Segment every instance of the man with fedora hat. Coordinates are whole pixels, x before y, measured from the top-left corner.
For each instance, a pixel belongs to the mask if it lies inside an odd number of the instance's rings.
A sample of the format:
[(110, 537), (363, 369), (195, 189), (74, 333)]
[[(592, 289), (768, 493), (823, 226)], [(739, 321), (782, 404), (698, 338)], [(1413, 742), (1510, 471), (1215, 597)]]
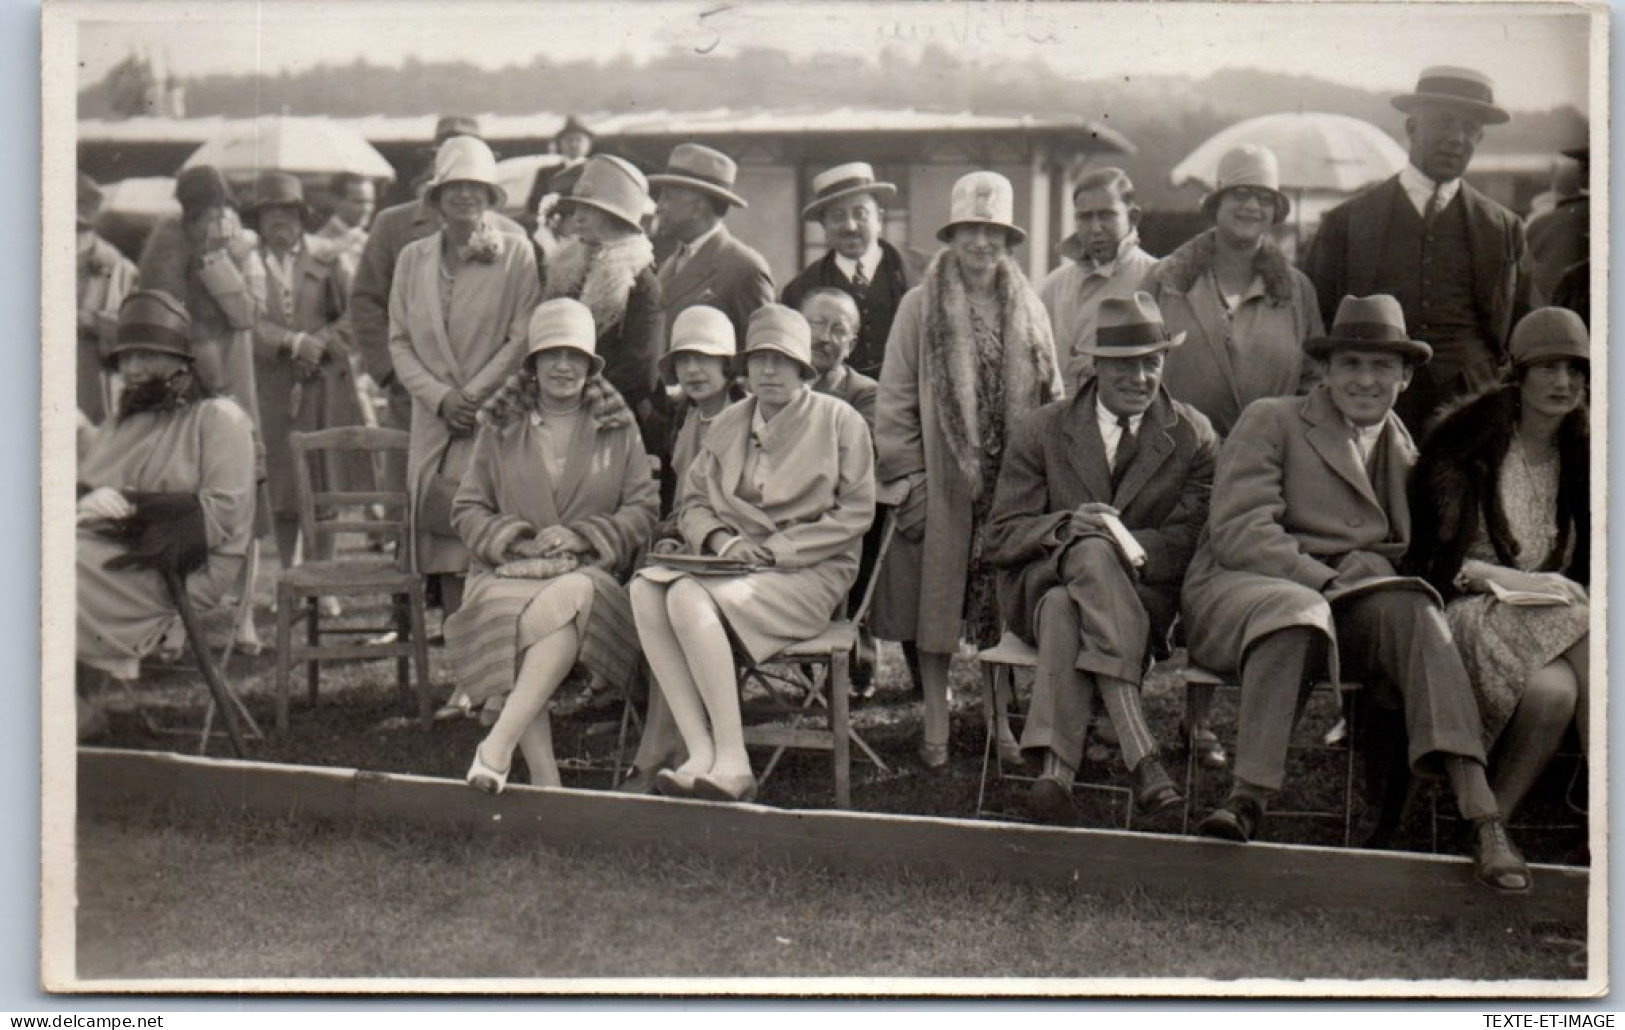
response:
[(860, 328), (847, 362), (857, 373), (877, 379), (892, 321), (905, 292), (919, 282), (929, 259), (912, 250), (901, 250), (882, 238), (885, 205), (897, 195), (895, 185), (878, 180), (872, 167), (864, 162), (848, 162), (823, 171), (812, 179), (813, 200), (803, 209), (803, 220), (819, 222), (830, 248), (825, 255), (809, 265), (785, 286), (780, 298), (783, 304), (800, 309), (806, 296), (815, 289), (832, 286), (849, 294), (858, 305)]
[(1097, 330), (1081, 350), (1094, 364), (1074, 396), (1048, 404), (1015, 424), (1006, 447), (988, 531), (989, 560), (999, 568), (999, 601), (1007, 628), (1040, 650), (1021, 747), (1040, 755), (1043, 769), (1030, 794), (1035, 816), (1050, 822), (1072, 822), (1071, 781), (1081, 761), (1095, 695), (1102, 696), (1135, 779), (1137, 808), (1152, 813), (1180, 804), (1183, 799), (1157, 758), (1157, 745), (1143, 714), (1139, 687), (1150, 659), (1168, 654), (1168, 635), (1178, 608), (1179, 588), (1206, 517), (1219, 439), (1203, 414), (1169, 396), (1161, 385), (1165, 353), (1183, 343), (1184, 333), (1170, 336), (1149, 293), (1103, 299)]
[(1529, 256), (1523, 226), (1515, 215), (1462, 180), (1485, 126), (1506, 123), (1511, 115), (1494, 103), (1492, 84), (1486, 76), (1470, 69), (1440, 66), (1422, 71), (1415, 91), (1392, 99), (1393, 106), (1405, 113), (1410, 162), (1396, 175), (1328, 211), (1302, 265), (1315, 286), (1324, 319), (1330, 319), (1343, 296), (1383, 293), (1398, 298), (1411, 332), (1433, 345), (1434, 359), (1418, 371), (1396, 410), (1409, 429), (1421, 434), (1440, 405), (1492, 385), (1498, 378), (1512, 326), (1529, 308), (1530, 282)]
[(1343, 299), (1328, 335), (1309, 339), (1307, 349), (1323, 366), (1323, 379), (1307, 396), (1260, 399), (1248, 407), (1227, 440), (1215, 474), (1210, 520), (1185, 582), (1182, 600), (1191, 660), (1224, 673), (1239, 671), (1241, 690), (1237, 758), (1230, 796), (1198, 828), (1203, 835), (1244, 842), (1258, 836), (1269, 802), (1282, 786), (1287, 747), (1306, 692), (1318, 676), (1364, 682), (1380, 703), (1403, 710), (1411, 769), (1448, 778), (1461, 815), (1472, 824), (1476, 878), (1486, 886), (1511, 893), (1529, 889), (1530, 871), (1510, 839), (1486, 777), (1480, 718), (1471, 683), (1450, 634), (1437, 593), (1425, 581), (1395, 572), (1412, 536), (1406, 484), (1417, 450), (1393, 406), (1433, 352), (1428, 344), (1410, 338), (1398, 299), (1381, 295)]
[(103, 200), (102, 189), (88, 176), (79, 172), (76, 197), (76, 229), (77, 317), (76, 392), (78, 407), (93, 423), (100, 423), (107, 412), (107, 380), (103, 373), (102, 351), (112, 340), (119, 310), (125, 298), (136, 288), (137, 267), (95, 231), (95, 222)]
[(657, 234), (678, 244), (660, 267), (658, 277), (664, 301), (667, 337), (677, 315), (686, 308), (700, 303), (723, 311), (735, 328), (736, 338), (742, 351), (750, 315), (759, 307), (773, 301), (773, 282), (768, 264), (758, 252), (732, 236), (723, 222), (730, 208), (749, 206), (734, 190), (738, 165), (726, 155), (702, 144), (682, 143), (673, 149), (664, 172), (647, 177), (655, 193)]
[[(244, 211), (244, 223), (258, 232), (259, 244), (249, 259), (250, 280), (260, 284), (261, 303), (254, 328), (254, 369), (266, 455), (267, 486), (281, 567), (291, 567), (299, 529), (294, 463), (289, 434), (363, 423), (352, 366), (344, 295), (335, 254), (318, 252), (305, 230), (308, 211), (300, 178), (286, 172), (265, 171), (256, 180), (253, 196)], [(337, 489), (345, 471), (335, 462), (316, 471), (315, 489)], [(350, 471), (364, 476), (365, 466)]]
[(555, 135), (553, 142), (555, 151), (564, 158), (566, 166), (574, 166), (586, 161), (591, 155), (594, 142), (594, 135), (578, 117), (572, 114), (567, 116), (565, 122)]
[(116, 410), (94, 433), (79, 464), (76, 544), (77, 662), (116, 679), (135, 680), (141, 658), (165, 646), (179, 650), (180, 617), (157, 569), (168, 567), (187, 573), (186, 588), (198, 608), (215, 605), (236, 580), (253, 534), (255, 491), (253, 423), (232, 399), (212, 395), (195, 372), (195, 338), (186, 308), (172, 295), (155, 289), (133, 292), (122, 305), (108, 361), (116, 363), (125, 383)]

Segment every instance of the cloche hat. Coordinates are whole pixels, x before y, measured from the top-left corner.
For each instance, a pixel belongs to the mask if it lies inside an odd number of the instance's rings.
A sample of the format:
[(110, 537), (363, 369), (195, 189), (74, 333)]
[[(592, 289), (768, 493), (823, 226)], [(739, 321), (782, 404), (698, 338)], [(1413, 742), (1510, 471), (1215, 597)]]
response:
[(803, 380), (817, 379), (818, 373), (812, 363), (811, 330), (804, 316), (793, 308), (778, 303), (770, 303), (761, 306), (751, 315), (747, 327), (745, 352), (738, 359), (741, 371), (746, 367), (750, 354), (762, 351), (773, 351), (789, 358), (798, 364)]
[(659, 360), (658, 369), (667, 382), (675, 381), (675, 359), (681, 352), (722, 358), (730, 366), (737, 354), (736, 334), (733, 324), (721, 310), (705, 305), (695, 305), (682, 310), (673, 322), (668, 350)]
[(1395, 297), (1385, 294), (1375, 294), (1367, 297), (1346, 296), (1341, 300), (1331, 327), (1325, 336), (1308, 338), (1305, 343), (1306, 350), (1314, 357), (1324, 359), (1340, 347), (1396, 353), (1418, 364), (1426, 363), (1432, 357), (1432, 349), (1427, 343), (1409, 338), (1401, 305)]
[(258, 216), (263, 209), (275, 206), (286, 206), (298, 208), (301, 219), (308, 215), (308, 208), (305, 201), (302, 184), (298, 177), (289, 173), (273, 170), (261, 172), (256, 181), (250, 202), (243, 210), (243, 222), (252, 228), (257, 226)]
[(437, 203), (440, 189), (452, 181), (471, 181), (486, 185), (492, 196), (492, 207), (501, 208), (506, 202), (506, 193), (497, 180), (495, 158), (490, 148), (477, 137), (465, 135), (451, 136), (441, 144), (435, 155), (434, 173), (425, 195), (430, 204)]
[(546, 350), (560, 348), (572, 349), (587, 355), (592, 361), (589, 375), (599, 375), (604, 367), (605, 359), (596, 352), (596, 330), (591, 312), (585, 304), (571, 298), (559, 297), (542, 303), (534, 310), (528, 329), (525, 362), (527, 368), (535, 355)]
[(1510, 337), (1508, 353), (1515, 368), (1554, 359), (1569, 359), (1589, 362), (1589, 331), (1578, 314), (1566, 308), (1554, 307), (1543, 307), (1531, 311), (1518, 322)]
[(1244, 186), (1267, 189), (1274, 194), (1276, 201), (1274, 222), (1279, 225), (1291, 211), (1291, 200), (1280, 188), (1279, 162), (1274, 152), (1268, 148), (1257, 144), (1241, 144), (1224, 154), (1218, 163), (1215, 188), (1202, 200), (1201, 209), (1208, 217), (1213, 218), (1223, 193), (1231, 189)]
[(975, 171), (962, 176), (954, 185), (951, 195), (949, 221), (936, 232), (939, 241), (946, 243), (951, 240), (954, 228), (967, 224), (984, 224), (1004, 228), (1010, 235), (1010, 246), (1018, 245), (1026, 239), (1026, 232), (1014, 223), (1014, 190), (1009, 180), (999, 173), (988, 171)]
[(594, 155), (586, 160), (579, 178), (571, 189), (568, 198), (570, 202), (589, 206), (605, 212), (631, 227), (641, 229), (642, 219), (649, 205), (648, 181), (640, 170), (621, 158), (604, 155)]
[(117, 355), (127, 351), (144, 351), (168, 354), (191, 361), (195, 358), (190, 332), (191, 319), (183, 303), (168, 292), (155, 289), (133, 291), (125, 300), (119, 310), (115, 341), (102, 358), (108, 367), (117, 365)]

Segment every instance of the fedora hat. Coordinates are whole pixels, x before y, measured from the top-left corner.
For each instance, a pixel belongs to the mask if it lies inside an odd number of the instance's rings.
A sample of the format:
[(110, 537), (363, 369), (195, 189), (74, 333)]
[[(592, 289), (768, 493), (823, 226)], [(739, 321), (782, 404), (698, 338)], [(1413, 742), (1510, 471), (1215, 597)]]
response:
[(877, 203), (883, 206), (895, 197), (897, 190), (893, 184), (877, 180), (873, 168), (867, 162), (850, 162), (830, 168), (813, 177), (812, 184), (814, 198), (803, 210), (803, 220), (815, 221), (819, 218), (824, 208), (838, 199), (864, 193), (873, 194)]
[(192, 217), (210, 208), (221, 205), (232, 206), (233, 202), (231, 191), (223, 174), (215, 166), (200, 165), (182, 170), (176, 178), (175, 195), (186, 217)]
[(542, 303), (533, 312), (528, 328), (525, 363), (528, 368), (532, 358), (542, 351), (559, 348), (573, 349), (588, 356), (592, 363), (589, 375), (596, 376), (602, 372), (606, 360), (596, 351), (596, 329), (590, 309), (579, 301), (570, 298), (560, 297)]
[(580, 175), (569, 193), (569, 201), (601, 210), (631, 227), (641, 231), (642, 219), (649, 205), (648, 182), (643, 173), (630, 163), (620, 158), (604, 155), (594, 155), (584, 162)]
[(1137, 291), (1130, 297), (1108, 297), (1099, 305), (1095, 337), (1077, 348), (1079, 353), (1098, 358), (1130, 358), (1159, 352), (1180, 346), (1187, 336), (1184, 331), (1170, 337), (1156, 301), (1147, 291)]
[(88, 228), (92, 226), (103, 202), (104, 193), (92, 178), (82, 172), (77, 175), (76, 198), (76, 224), (78, 228)]
[(473, 117), (458, 115), (444, 115), (437, 120), (434, 135), (434, 147), (437, 148), (447, 140), (459, 136), (468, 136), (481, 139), (481, 130), (478, 121)]
[(1217, 167), (1215, 188), (1202, 199), (1201, 210), (1210, 218), (1214, 217), (1220, 199), (1226, 191), (1239, 187), (1267, 188), (1276, 197), (1275, 224), (1282, 223), (1290, 212), (1291, 202), (1288, 196), (1281, 191), (1278, 158), (1270, 148), (1254, 144), (1241, 144), (1227, 152), (1221, 158)]
[(1385, 294), (1375, 294), (1367, 297), (1345, 296), (1340, 302), (1332, 326), (1325, 336), (1308, 338), (1305, 343), (1306, 350), (1313, 356), (1323, 360), (1340, 347), (1396, 353), (1418, 364), (1426, 363), (1432, 357), (1432, 348), (1426, 343), (1408, 337), (1401, 305), (1395, 297)]
[(695, 305), (682, 310), (673, 322), (668, 350), (659, 360), (658, 367), (663, 378), (670, 383), (675, 381), (675, 359), (679, 354), (688, 353), (721, 358), (730, 369), (737, 353), (736, 333), (732, 323), (722, 311), (706, 305)]
[(490, 148), (480, 138), (460, 134), (442, 142), (435, 155), (433, 176), (424, 196), (432, 204), (437, 203), (440, 189), (451, 181), (469, 181), (481, 183), (487, 187), (492, 197), (492, 207), (500, 208), (506, 203), (506, 193), (497, 181), (495, 157)]
[(734, 192), (733, 188), (737, 175), (737, 163), (722, 152), (699, 144), (683, 143), (673, 149), (664, 172), (648, 176), (650, 187), (677, 186), (692, 189), (721, 199), (744, 210), (749, 204)]
[(590, 140), (595, 139), (594, 135), (574, 114), (567, 116), (563, 125), (555, 134), (553, 138), (556, 141), (569, 134), (574, 133), (584, 135)]
[(1494, 103), (1492, 82), (1488, 77), (1472, 69), (1449, 66), (1435, 66), (1422, 70), (1415, 91), (1394, 97), (1391, 102), (1395, 108), (1409, 115), (1421, 104), (1446, 104), (1465, 108), (1479, 117), (1486, 124), (1502, 124), (1510, 121), (1510, 114)]
[(1554, 359), (1568, 359), (1589, 362), (1589, 333), (1585, 324), (1578, 314), (1568, 309), (1556, 307), (1542, 307), (1528, 313), (1517, 324), (1510, 337), (1508, 352), (1514, 368)]
[(781, 304), (769, 303), (761, 306), (751, 315), (747, 326), (745, 351), (738, 359), (739, 369), (743, 373), (753, 352), (772, 351), (783, 355), (798, 363), (803, 380), (817, 379), (818, 372), (812, 364), (811, 331), (806, 319), (797, 310)]
[(103, 361), (109, 367), (117, 366), (117, 355), (127, 351), (143, 351), (169, 354), (191, 362), (195, 357), (191, 337), (191, 320), (183, 303), (166, 291), (145, 288), (131, 293), (120, 306), (114, 343), (104, 354)]
[(949, 221), (937, 231), (937, 239), (945, 244), (951, 240), (954, 229), (961, 225), (985, 224), (1003, 228), (1010, 234), (1009, 246), (1017, 246), (1026, 239), (1026, 232), (1014, 224), (1014, 190), (1009, 180), (999, 173), (988, 171), (975, 171), (962, 176), (955, 184), (951, 192)]
[(286, 172), (268, 170), (257, 176), (250, 202), (243, 208), (243, 221), (251, 228), (257, 226), (259, 213), (265, 208), (277, 206), (297, 207), (302, 220), (308, 213), (301, 182), (298, 177)]

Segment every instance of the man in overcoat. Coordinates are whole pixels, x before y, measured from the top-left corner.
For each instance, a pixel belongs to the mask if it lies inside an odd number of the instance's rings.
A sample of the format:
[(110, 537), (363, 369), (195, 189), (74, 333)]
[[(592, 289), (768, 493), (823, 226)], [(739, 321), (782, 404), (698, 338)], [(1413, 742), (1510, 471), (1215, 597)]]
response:
[(1183, 799), (1157, 758), (1157, 745), (1143, 714), (1139, 687), (1150, 658), (1167, 653), (1168, 634), (1178, 608), (1179, 588), (1207, 515), (1218, 439), (1205, 415), (1171, 398), (1160, 384), (1165, 352), (1183, 342), (1184, 333), (1170, 338), (1152, 296), (1140, 291), (1127, 298), (1108, 298), (1100, 304), (1098, 331), (1080, 351), (1093, 360), (1093, 371), (1073, 397), (1047, 405), (1015, 424), (1002, 465), (988, 533), (991, 562), (999, 567), (1000, 608), (1008, 628), (1040, 651), (1021, 748), (1041, 753), (1043, 771), (1030, 792), (1034, 815), (1051, 822), (1073, 821), (1072, 781), (1082, 757), (1095, 694), (1102, 696), (1135, 779), (1137, 807), (1148, 813), (1178, 805)]
[(746, 331), (752, 312), (773, 300), (773, 282), (768, 264), (757, 251), (732, 236), (723, 222), (730, 208), (749, 206), (734, 190), (738, 165), (727, 155), (699, 144), (685, 143), (674, 148), (662, 173), (647, 176), (656, 197), (657, 235), (678, 243), (657, 271), (664, 305), (667, 338), (678, 313), (691, 306), (704, 304), (723, 311), (734, 326), (738, 350), (744, 352)]
[(1473, 691), (1444, 618), (1439, 597), (1424, 581), (1395, 574), (1412, 534), (1405, 482), (1417, 449), (1392, 407), (1432, 351), (1428, 344), (1409, 338), (1395, 297), (1345, 298), (1328, 335), (1305, 344), (1324, 367), (1324, 380), (1306, 397), (1265, 398), (1248, 406), (1226, 442), (1218, 463), (1209, 523), (1186, 579), (1182, 600), (1192, 660), (1221, 672), (1239, 671), (1241, 694), (1235, 779), (1227, 800), (1199, 824), (1201, 834), (1245, 843), (1258, 834), (1269, 802), (1282, 786), (1287, 748), (1305, 693), (1323, 671), (1336, 684), (1344, 676), (1362, 682), (1403, 710), (1412, 771), (1448, 777), (1461, 815), (1471, 823), (1477, 879), (1493, 889), (1517, 893), (1530, 889), (1530, 871), (1510, 839), (1486, 779), (1480, 720)]
[(920, 281), (929, 259), (913, 250), (902, 250), (882, 238), (885, 205), (897, 195), (894, 184), (878, 180), (872, 167), (864, 162), (851, 162), (831, 168), (813, 177), (814, 198), (803, 210), (803, 220), (819, 222), (830, 247), (824, 255), (801, 271), (782, 291), (781, 301), (800, 310), (809, 293), (820, 288), (834, 287), (850, 295), (858, 307), (861, 327), (846, 362), (858, 373), (873, 379), (878, 378), (892, 321), (904, 294)]
[(1512, 326), (1530, 308), (1530, 259), (1520, 219), (1462, 179), (1486, 125), (1506, 123), (1511, 116), (1493, 102), (1492, 82), (1480, 73), (1464, 68), (1434, 67), (1422, 71), (1415, 91), (1392, 99), (1393, 105), (1406, 114), (1409, 162), (1397, 175), (1364, 191), (1328, 212), (1302, 266), (1315, 285), (1324, 320), (1329, 321), (1344, 295), (1387, 294), (1398, 298), (1410, 330), (1433, 346), (1433, 360), (1419, 369), (1395, 410), (1412, 433), (1421, 434), (1439, 407), (1497, 382)]

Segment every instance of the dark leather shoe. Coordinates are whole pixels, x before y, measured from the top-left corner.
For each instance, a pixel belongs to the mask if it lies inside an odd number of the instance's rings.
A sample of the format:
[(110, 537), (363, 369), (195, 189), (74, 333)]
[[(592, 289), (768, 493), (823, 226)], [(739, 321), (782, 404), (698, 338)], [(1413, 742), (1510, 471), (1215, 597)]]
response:
[(1154, 815), (1183, 805), (1184, 798), (1158, 759), (1152, 755), (1141, 760), (1134, 771), (1136, 808), (1146, 815)]
[(1078, 813), (1074, 804), (1071, 790), (1058, 778), (1046, 775), (1035, 779), (1029, 793), (1029, 807), (1032, 817), (1038, 821), (1054, 825), (1072, 825), (1076, 822)]
[(1213, 730), (1201, 726), (1191, 731), (1183, 722), (1180, 727), (1180, 736), (1194, 753), (1197, 762), (1205, 769), (1213, 771), (1222, 771), (1229, 766), (1228, 755)]
[(1476, 879), (1483, 885), (1499, 892), (1520, 894), (1529, 892), (1532, 887), (1532, 877), (1528, 865), (1508, 834), (1502, 817), (1495, 816), (1472, 820), (1473, 852)]
[(1201, 821), (1196, 830), (1200, 835), (1245, 844), (1255, 838), (1262, 824), (1264, 811), (1261, 803), (1250, 795), (1232, 794), (1224, 803)]

